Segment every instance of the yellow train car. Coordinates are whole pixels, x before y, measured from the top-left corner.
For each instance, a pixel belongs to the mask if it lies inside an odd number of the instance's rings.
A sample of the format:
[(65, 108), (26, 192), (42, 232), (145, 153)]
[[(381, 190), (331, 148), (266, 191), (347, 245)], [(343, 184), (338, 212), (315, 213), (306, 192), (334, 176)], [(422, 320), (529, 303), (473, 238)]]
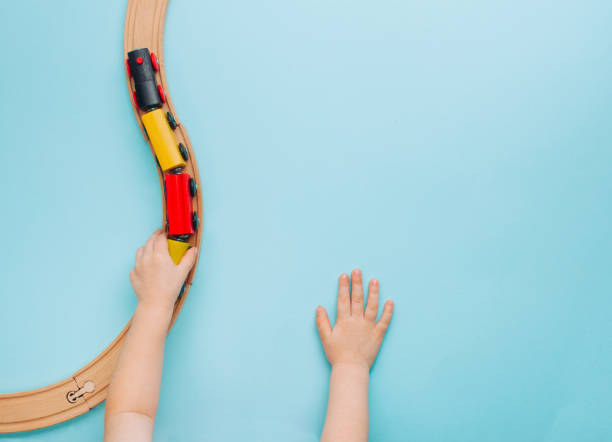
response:
[(184, 167), (187, 159), (187, 152), (185, 148), (179, 144), (169, 122), (171, 115), (166, 113), (161, 109), (156, 109), (142, 115), (142, 121), (161, 168), (165, 172), (178, 167)]

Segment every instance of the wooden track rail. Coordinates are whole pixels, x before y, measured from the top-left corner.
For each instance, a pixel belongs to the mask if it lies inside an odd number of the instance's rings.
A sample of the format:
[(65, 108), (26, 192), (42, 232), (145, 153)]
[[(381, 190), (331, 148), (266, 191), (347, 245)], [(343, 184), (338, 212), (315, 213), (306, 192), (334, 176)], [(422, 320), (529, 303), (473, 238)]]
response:
[[(68, 378), (46, 387), (25, 392), (6, 394), (0, 394), (0, 433), (27, 431), (53, 425), (83, 414), (103, 401), (106, 396), (109, 382), (129, 327), (129, 322), (111, 344), (91, 362)], [(124, 31), (124, 58), (119, 62), (123, 65), (129, 51), (139, 48), (148, 48), (157, 55), (159, 60), (161, 85), (166, 94), (166, 102), (163, 106), (164, 111), (171, 111), (178, 123), (175, 133), (178, 141), (183, 143), (188, 149), (189, 159), (184, 171), (193, 177), (196, 182), (198, 190), (193, 205), (201, 221), (203, 218), (200, 178), (193, 150), (185, 128), (180, 124), (169, 94), (164, 68), (163, 45), (163, 35), (166, 12), (169, 0), (128, 0)], [(170, 328), (176, 319), (188, 294), (197, 264), (197, 260), (187, 279), (184, 292), (176, 302)], [(163, 207), (162, 226), (166, 225), (166, 209), (163, 189), (164, 173), (158, 168)], [(200, 249), (202, 224), (191, 238), (189, 242)], [(132, 101), (134, 111), (144, 136), (141, 118), (142, 113), (136, 104)], [(133, 85), (126, 72), (126, 79), (131, 97), (133, 92)]]

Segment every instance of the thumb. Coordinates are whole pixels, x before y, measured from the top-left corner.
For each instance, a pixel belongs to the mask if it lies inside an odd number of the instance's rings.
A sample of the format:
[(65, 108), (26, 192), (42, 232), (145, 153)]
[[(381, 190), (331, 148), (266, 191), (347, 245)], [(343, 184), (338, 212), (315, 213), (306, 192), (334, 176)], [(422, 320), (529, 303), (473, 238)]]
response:
[(190, 270), (193, 266), (196, 260), (198, 251), (197, 247), (191, 247), (185, 254), (182, 258), (178, 266), (183, 272), (186, 275)]
[(316, 310), (316, 324), (321, 340), (321, 341), (325, 341), (331, 334), (332, 330), (330, 322), (326, 310), (322, 306), (318, 306)]

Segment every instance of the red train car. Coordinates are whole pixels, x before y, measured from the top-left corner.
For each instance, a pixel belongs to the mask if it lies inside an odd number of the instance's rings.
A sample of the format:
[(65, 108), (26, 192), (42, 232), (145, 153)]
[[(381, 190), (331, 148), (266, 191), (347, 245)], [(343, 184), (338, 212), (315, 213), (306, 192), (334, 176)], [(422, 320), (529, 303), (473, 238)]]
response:
[(168, 235), (173, 235), (177, 236), (194, 234), (197, 229), (199, 222), (197, 213), (193, 212), (192, 198), (196, 195), (196, 185), (194, 180), (186, 173), (178, 173), (176, 174), (166, 174), (165, 179), (166, 202), (168, 227)]

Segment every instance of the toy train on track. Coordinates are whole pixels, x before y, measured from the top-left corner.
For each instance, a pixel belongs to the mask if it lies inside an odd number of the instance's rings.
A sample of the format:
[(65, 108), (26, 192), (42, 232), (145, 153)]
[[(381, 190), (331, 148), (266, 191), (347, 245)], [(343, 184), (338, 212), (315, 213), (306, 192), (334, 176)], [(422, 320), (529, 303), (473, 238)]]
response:
[(126, 64), (127, 73), (133, 80), (134, 88), (133, 99), (136, 106), (143, 112), (141, 116), (145, 134), (151, 143), (156, 159), (157, 164), (163, 174), (166, 207), (169, 254), (177, 265), (190, 246), (187, 239), (197, 231), (199, 224), (198, 214), (193, 209), (193, 200), (197, 191), (196, 181), (184, 170), (189, 157), (188, 150), (183, 144), (178, 142), (174, 132), (177, 127), (176, 120), (170, 112), (164, 112), (162, 105), (166, 102), (163, 88), (156, 82), (156, 73), (159, 69), (159, 62), (155, 54), (150, 52), (148, 48), (141, 48), (129, 52)]

